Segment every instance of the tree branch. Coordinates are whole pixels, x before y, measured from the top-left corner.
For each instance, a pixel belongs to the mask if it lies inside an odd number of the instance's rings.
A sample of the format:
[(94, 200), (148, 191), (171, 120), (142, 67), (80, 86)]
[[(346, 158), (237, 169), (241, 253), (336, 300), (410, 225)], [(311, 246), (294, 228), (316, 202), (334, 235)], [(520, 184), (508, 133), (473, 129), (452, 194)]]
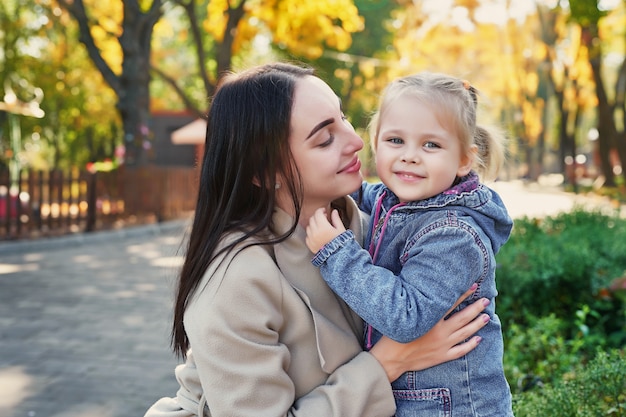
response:
[(199, 117), (205, 117), (205, 110), (200, 110), (188, 97), (185, 93), (178, 85), (175, 79), (166, 74), (161, 70), (151, 64), (150, 68), (152, 72), (156, 74), (164, 80), (168, 84), (172, 87), (184, 103), (186, 108), (190, 110)]
[(202, 32), (200, 28), (196, 11), (196, 4), (195, 0), (191, 0), (186, 2), (179, 0), (175, 2), (184, 8), (188, 18), (193, 41), (196, 47), (196, 52), (198, 63), (198, 70), (208, 96), (212, 96), (214, 91), (215, 85), (210, 79), (206, 66), (207, 58), (202, 37)]
[(115, 92), (118, 96), (122, 93), (119, 78), (113, 71), (102, 56), (91, 34), (89, 20), (85, 10), (84, 4), (82, 0), (74, 0), (72, 3), (67, 0), (58, 0), (59, 5), (66, 9), (75, 19), (79, 26), (80, 37), (79, 41), (84, 44), (91, 59), (102, 75), (105, 81)]
[(244, 7), (246, 3), (246, 0), (241, 0), (239, 4), (234, 8), (229, 8), (227, 22), (222, 42), (217, 45), (217, 72), (218, 78), (225, 72), (231, 69), (232, 48), (236, 34), (236, 30), (239, 23), (245, 13)]

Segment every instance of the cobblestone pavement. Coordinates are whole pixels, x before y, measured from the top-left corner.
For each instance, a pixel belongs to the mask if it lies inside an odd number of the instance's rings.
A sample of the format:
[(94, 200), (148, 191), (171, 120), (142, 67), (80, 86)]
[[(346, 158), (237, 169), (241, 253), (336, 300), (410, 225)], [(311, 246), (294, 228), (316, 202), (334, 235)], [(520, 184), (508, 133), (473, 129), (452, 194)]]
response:
[[(28, 242), (0, 242), (0, 417), (140, 417), (158, 397), (175, 395), (177, 385), (172, 372), (177, 362), (169, 348), (169, 329), (174, 278), (181, 261), (179, 250), (187, 221), (179, 221), (112, 232), (104, 232)], [(569, 210), (577, 204), (604, 205), (605, 201), (584, 198), (545, 188), (514, 183), (497, 183), (493, 186), (502, 196), (513, 217), (550, 215)]]
[(89, 235), (28, 242), (3, 242), (0, 246), (0, 417), (140, 417), (158, 397), (175, 395), (177, 384), (172, 371), (177, 362), (169, 348), (169, 322), (171, 315), (172, 287), (181, 258), (178, 253), (186, 222), (174, 222), (155, 226), (143, 226), (119, 232), (99, 232)]

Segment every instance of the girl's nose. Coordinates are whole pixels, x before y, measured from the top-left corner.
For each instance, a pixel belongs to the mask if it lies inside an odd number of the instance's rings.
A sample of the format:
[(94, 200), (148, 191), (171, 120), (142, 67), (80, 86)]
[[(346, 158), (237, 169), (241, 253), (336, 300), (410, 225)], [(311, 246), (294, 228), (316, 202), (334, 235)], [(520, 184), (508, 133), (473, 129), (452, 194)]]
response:
[(401, 161), (408, 164), (415, 164), (419, 162), (420, 160), (417, 150), (410, 148), (408, 148), (402, 156)]

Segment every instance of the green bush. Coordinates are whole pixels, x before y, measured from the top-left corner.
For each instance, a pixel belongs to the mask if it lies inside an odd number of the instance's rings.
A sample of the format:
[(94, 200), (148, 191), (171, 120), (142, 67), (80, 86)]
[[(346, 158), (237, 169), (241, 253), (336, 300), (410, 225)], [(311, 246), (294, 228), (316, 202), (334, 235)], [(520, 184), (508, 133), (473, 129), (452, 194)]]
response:
[[(518, 417), (526, 415), (539, 416), (622, 415), (623, 405), (614, 409), (608, 407), (606, 414), (597, 414), (581, 407), (579, 383), (589, 383), (592, 374), (583, 367), (591, 362), (598, 350), (622, 349), (626, 343), (626, 220), (600, 212), (576, 210), (543, 219), (522, 218), (516, 220), (511, 238), (498, 254), (497, 280), (499, 292), (495, 306), (502, 322), (505, 346), (504, 365), (518, 411)], [(587, 410), (590, 414), (576, 414), (578, 409)], [(594, 370), (605, 362), (595, 362)], [(618, 368), (623, 369), (623, 355)], [(596, 395), (605, 391), (598, 388)]]
[(626, 416), (626, 358), (623, 351), (613, 350), (608, 353), (598, 352), (594, 359), (586, 366), (579, 364), (562, 381), (514, 397), (514, 413), (516, 417), (535, 417), (539, 416), (562, 417)]
[(521, 326), (515, 323), (504, 326), (505, 347), (504, 358), (504, 369), (513, 393), (519, 393), (557, 382), (581, 360), (580, 354), (574, 340), (568, 340), (565, 336), (566, 323), (554, 315), (554, 313), (542, 318), (532, 318), (527, 326)]
[(626, 220), (599, 212), (576, 210), (543, 219), (524, 218), (516, 220), (511, 238), (498, 254), (497, 280), (499, 293), (497, 300), (497, 310), (505, 329), (514, 324), (524, 327), (532, 325), (538, 317), (553, 316), (564, 320), (565, 327), (559, 330), (565, 339), (586, 338), (588, 346), (593, 348), (598, 344), (610, 347), (618, 347), (626, 344), (626, 315), (624, 307), (624, 300), (608, 289), (615, 279), (623, 276), (626, 269)]

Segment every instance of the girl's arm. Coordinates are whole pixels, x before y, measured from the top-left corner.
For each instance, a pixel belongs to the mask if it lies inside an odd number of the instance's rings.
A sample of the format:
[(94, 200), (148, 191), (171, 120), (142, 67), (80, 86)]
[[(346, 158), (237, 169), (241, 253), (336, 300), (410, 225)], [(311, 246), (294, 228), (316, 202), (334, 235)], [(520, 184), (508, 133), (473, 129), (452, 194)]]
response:
[(365, 321), (383, 334), (399, 342), (406, 343), (418, 338), (437, 323), (457, 297), (482, 276), (486, 270), (488, 250), (477, 245), (477, 237), (465, 228), (437, 227), (413, 240), (399, 273), (374, 264), (368, 252), (361, 248), (350, 230), (344, 232), (316, 253), (311, 263), (319, 267), (322, 275), (331, 288)]
[(422, 370), (463, 356), (475, 348), (482, 339), (478, 336), (470, 337), (489, 322), (489, 315), (480, 313), (490, 304), (488, 299), (482, 298), (446, 319), (445, 317), (474, 292), (477, 287), (475, 283), (465, 294), (461, 296), (444, 317), (431, 329), (425, 334), (412, 342), (406, 343), (400, 343), (384, 337), (371, 348), (370, 353), (381, 363), (387, 374), (389, 381), (394, 381), (403, 373), (410, 370)]

